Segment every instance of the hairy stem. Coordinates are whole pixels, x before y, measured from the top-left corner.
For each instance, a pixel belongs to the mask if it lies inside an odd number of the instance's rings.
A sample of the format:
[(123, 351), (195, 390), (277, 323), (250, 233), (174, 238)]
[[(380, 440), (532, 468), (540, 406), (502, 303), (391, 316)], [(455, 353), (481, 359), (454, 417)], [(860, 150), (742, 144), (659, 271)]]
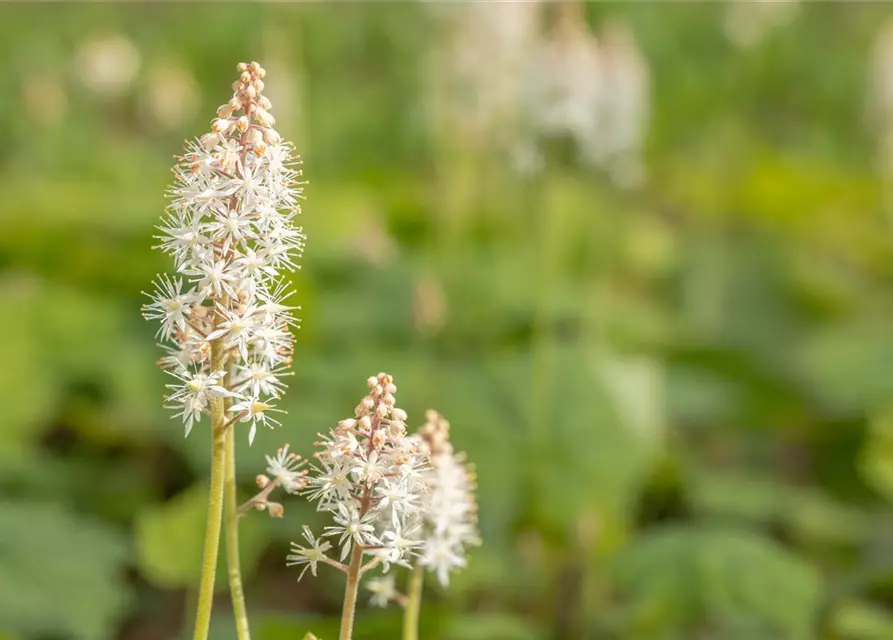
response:
[[(339, 640), (351, 640), (359, 582), (362, 575), (362, 565), (363, 547), (354, 542), (350, 565), (349, 566), (342, 613)], [(369, 486), (365, 485), (363, 489), (359, 516), (361, 520), (366, 514), (370, 507), (372, 496)], [(376, 412), (377, 406), (372, 409), (373, 415), (368, 446), (371, 453), (373, 445), (373, 435), (381, 426), (381, 416)]]
[(249, 626), (240, 566), (239, 539), (239, 524), (240, 516), (236, 501), (235, 450), (235, 429), (231, 427), (226, 430), (225, 442), (226, 448), (225, 490), (224, 500), (225, 504), (225, 520), (226, 548), (229, 583), (238, 640), (250, 640)]
[[(208, 636), (213, 602), (215, 577), (222, 521), (226, 450), (224, 425), (225, 421), (225, 410), (223, 398), (213, 398), (211, 402), (212, 443), (211, 474), (207, 521), (194, 635), (194, 640), (206, 640)], [(218, 339), (211, 342), (211, 371), (219, 371), (222, 364), (222, 346)]]
[(422, 565), (415, 565), (411, 573), (405, 607), (403, 623), (403, 631), (402, 640), (418, 640), (418, 635), (419, 617), (422, 595), (424, 574)]
[(339, 640), (351, 640), (352, 636), (352, 631), (355, 614), (355, 608), (359, 584), (362, 555), (362, 548), (358, 545), (354, 545), (350, 564), (348, 570), (340, 629)]

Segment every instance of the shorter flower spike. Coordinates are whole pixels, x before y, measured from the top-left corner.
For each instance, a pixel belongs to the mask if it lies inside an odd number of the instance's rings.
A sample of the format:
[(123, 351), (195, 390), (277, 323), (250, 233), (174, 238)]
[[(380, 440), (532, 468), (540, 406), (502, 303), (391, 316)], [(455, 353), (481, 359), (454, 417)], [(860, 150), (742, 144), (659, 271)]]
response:
[[(386, 570), (392, 563), (408, 566), (422, 545), (418, 532), (422, 525), (422, 504), (427, 487), (425, 477), (428, 470), (427, 457), (419, 451), (418, 442), (406, 436), (406, 413), (395, 406), (396, 385), (390, 375), (382, 373), (367, 380), (368, 393), (356, 407), (355, 417), (342, 420), (320, 441), (315, 463), (306, 478), (307, 487), (304, 491), (308, 498), (318, 503), (318, 510), (330, 512), (333, 523), (325, 528), (323, 535), (339, 548), (338, 558), (342, 563), (358, 546), (369, 559), (369, 568), (381, 564)], [(314, 555), (321, 546), (315, 540), (310, 547), (294, 545), (290, 562), (301, 564), (306, 554)], [(341, 562), (329, 561), (338, 567)]]
[(448, 585), (450, 573), (466, 566), (466, 548), (480, 544), (477, 523), (477, 506), (475, 498), (476, 477), (472, 468), (466, 461), (464, 454), (455, 454), (450, 439), (450, 424), (438, 412), (431, 410), (426, 413), (427, 422), (418, 431), (419, 448), (428, 454), (431, 463), (425, 475), (430, 490), (425, 497), (422, 507), (425, 522), (420, 532), (421, 547), (419, 563), (435, 573), (443, 586)]

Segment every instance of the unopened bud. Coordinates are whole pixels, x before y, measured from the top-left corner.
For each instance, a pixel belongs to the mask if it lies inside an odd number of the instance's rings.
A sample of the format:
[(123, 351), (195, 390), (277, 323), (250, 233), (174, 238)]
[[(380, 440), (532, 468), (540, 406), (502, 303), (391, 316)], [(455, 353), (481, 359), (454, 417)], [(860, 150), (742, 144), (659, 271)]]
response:
[(394, 408), (392, 411), (392, 416), (395, 420), (403, 422), (407, 421), (407, 413), (403, 410), (399, 408)]
[(346, 419), (342, 420), (338, 423), (338, 427), (344, 429), (353, 429), (357, 424), (357, 420), (352, 418), (350, 419)]
[(217, 108), (217, 114), (219, 118), (228, 118), (232, 115), (234, 108), (228, 103)]
[(215, 133), (226, 133), (229, 129), (231, 125), (230, 121), (226, 119), (221, 118), (219, 119), (215, 119), (212, 123), (212, 131)]
[(284, 513), (284, 507), (280, 503), (272, 502), (268, 502), (267, 505), (267, 510), (270, 516), (277, 518), (282, 518)]
[(240, 82), (244, 84), (248, 84), (249, 83), (251, 79), (251, 74), (247, 71), (245, 71), (241, 73), (240, 78)]
[(267, 127), (272, 127), (275, 123), (275, 118), (264, 109), (259, 107), (256, 111), (256, 116), (258, 120), (262, 124)]
[(253, 85), (249, 85), (245, 90), (245, 94), (251, 99), (255, 98), (257, 94), (257, 91)]
[(239, 131), (243, 132), (247, 130), (249, 126), (249, 120), (246, 116), (242, 116), (237, 120), (236, 125)]
[(368, 415), (364, 415), (359, 421), (359, 426), (361, 431), (368, 432), (371, 428), (371, 420)]
[(266, 139), (269, 144), (277, 144), (282, 139), (278, 132), (273, 129), (265, 129), (264, 134)]
[(370, 389), (373, 389), (378, 383), (377, 377), (371, 376), (367, 379), (367, 384)]
[(269, 484), (270, 480), (266, 475), (260, 474), (256, 476), (256, 483), (258, 488), (262, 489), (266, 488)]
[(247, 71), (248, 67), (248, 64), (244, 62), (240, 62), (237, 66), (237, 71), (241, 73)]

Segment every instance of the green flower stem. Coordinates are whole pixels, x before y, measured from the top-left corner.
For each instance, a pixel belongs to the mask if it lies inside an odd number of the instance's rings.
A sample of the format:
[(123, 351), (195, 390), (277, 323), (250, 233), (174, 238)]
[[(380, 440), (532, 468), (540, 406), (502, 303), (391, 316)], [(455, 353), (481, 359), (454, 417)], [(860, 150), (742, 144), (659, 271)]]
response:
[(418, 634), (419, 618), (422, 595), (424, 574), (422, 565), (415, 565), (411, 573), (404, 614), (402, 640), (418, 640)]
[(359, 583), (362, 554), (362, 548), (358, 545), (354, 544), (351, 560), (348, 570), (340, 629), (339, 640), (351, 640)]
[(236, 499), (235, 452), (235, 428), (231, 426), (226, 431), (225, 439), (226, 451), (225, 486), (224, 498), (225, 504), (225, 524), (226, 548), (229, 583), (238, 640), (250, 640), (250, 634), (240, 567), (239, 538), (239, 524), (240, 516)]
[[(211, 477), (204, 549), (194, 635), (194, 640), (207, 640), (209, 631), (214, 592), (215, 579), (223, 512), (226, 447), (225, 440), (225, 410), (223, 398), (214, 398), (211, 402), (212, 442)], [(219, 371), (224, 358), (222, 346), (218, 339), (211, 342), (211, 371)]]

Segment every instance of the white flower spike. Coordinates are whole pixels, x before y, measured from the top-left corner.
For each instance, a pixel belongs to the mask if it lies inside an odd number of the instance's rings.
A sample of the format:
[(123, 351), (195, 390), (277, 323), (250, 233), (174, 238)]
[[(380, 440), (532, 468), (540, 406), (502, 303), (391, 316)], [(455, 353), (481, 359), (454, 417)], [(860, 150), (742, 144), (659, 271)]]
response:
[[(168, 386), (167, 404), (184, 423), (186, 433), (210, 411), (211, 397), (231, 397), (228, 426), (249, 422), (249, 441), (253, 441), (258, 422), (269, 427), (279, 423), (268, 415), (274, 409), (271, 400), (280, 398), (285, 389), (284, 376), (292, 358), (293, 336), (289, 329), (297, 324), (292, 312), (296, 307), (284, 303), (291, 291), (283, 272), (294, 270), (303, 248), (304, 234), (294, 223), (302, 193), (297, 155), (272, 127), (271, 102), (262, 95), (265, 72), (257, 63), (241, 64), (232, 99), (219, 108), (210, 133), (190, 143), (174, 169), (175, 183), (169, 192), (171, 203), (159, 229), (157, 248), (171, 256), (176, 276), (160, 275), (150, 302), (143, 307), (143, 317), (160, 322), (159, 336), (167, 353), (159, 363), (179, 381)], [(212, 343), (218, 346), (222, 361), (211, 371)]]

